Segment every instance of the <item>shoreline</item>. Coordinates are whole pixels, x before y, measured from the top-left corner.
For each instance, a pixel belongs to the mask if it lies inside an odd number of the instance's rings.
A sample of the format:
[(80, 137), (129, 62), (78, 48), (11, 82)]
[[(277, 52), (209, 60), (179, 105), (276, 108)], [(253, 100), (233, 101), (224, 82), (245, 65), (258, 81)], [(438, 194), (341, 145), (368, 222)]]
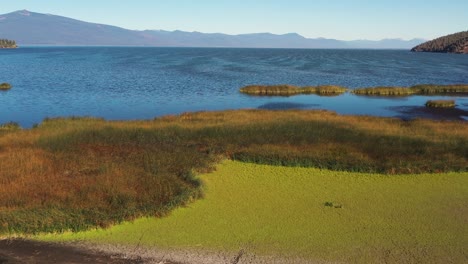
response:
[[(60, 243), (44, 242), (34, 240), (20, 239), (6, 239), (0, 241), (0, 263), (11, 264), (17, 264), (22, 263), (26, 260), (32, 263), (50, 263), (51, 260), (55, 263), (98, 263), (121, 264), (153, 263), (156, 264), (183, 264), (181, 263), (200, 264), (238, 263), (273, 264), (286, 264), (293, 263), (302, 264), (311, 263), (312, 260), (303, 258), (275, 256), (274, 255), (266, 256), (258, 255), (246, 249), (241, 249), (237, 251), (199, 249), (181, 248), (174, 248), (170, 249), (154, 247), (145, 247), (130, 245), (98, 244), (81, 241)], [(336, 263), (327, 261), (313, 260), (313, 263), (321, 264)]]

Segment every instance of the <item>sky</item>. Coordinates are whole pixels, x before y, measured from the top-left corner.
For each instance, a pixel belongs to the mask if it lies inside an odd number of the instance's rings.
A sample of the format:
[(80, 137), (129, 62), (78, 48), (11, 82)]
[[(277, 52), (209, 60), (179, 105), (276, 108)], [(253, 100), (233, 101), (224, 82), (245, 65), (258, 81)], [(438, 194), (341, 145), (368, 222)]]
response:
[(309, 38), (331, 38), (343, 40), (354, 40), (361, 39), (378, 40), (388, 38), (411, 39), (415, 38), (432, 39), (449, 34), (468, 30), (468, 0), (452, 0), (448, 2), (441, 0), (296, 0), (83, 0), (77, 1), (69, 0), (19, 0), (9, 1), (1, 0), (0, 14), (26, 9), (30, 11), (65, 16), (89, 22), (113, 25), (129, 29), (142, 30), (148, 29), (157, 30), (170, 30), (197, 31), (207, 33), (217, 33), (236, 34), (270, 32), (275, 34), (298, 33)]

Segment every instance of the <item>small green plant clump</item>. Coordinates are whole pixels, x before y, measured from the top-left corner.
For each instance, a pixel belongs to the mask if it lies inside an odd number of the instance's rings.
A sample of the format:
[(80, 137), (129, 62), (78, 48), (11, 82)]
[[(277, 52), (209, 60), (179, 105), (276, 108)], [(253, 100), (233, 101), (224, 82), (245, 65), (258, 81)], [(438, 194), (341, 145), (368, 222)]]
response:
[(0, 86), (0, 90), (7, 90), (11, 89), (12, 86), (8, 83), (1, 83)]
[(426, 107), (437, 108), (453, 108), (456, 106), (454, 100), (430, 100), (425, 103)]

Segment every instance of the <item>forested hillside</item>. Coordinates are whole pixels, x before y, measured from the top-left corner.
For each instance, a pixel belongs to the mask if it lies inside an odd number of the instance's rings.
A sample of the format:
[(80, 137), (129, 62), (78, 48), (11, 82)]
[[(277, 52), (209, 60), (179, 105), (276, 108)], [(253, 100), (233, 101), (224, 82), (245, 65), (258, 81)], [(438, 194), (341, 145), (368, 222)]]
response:
[(13, 40), (4, 39), (0, 39), (0, 48), (16, 48), (17, 46), (15, 41)]
[(413, 48), (411, 51), (416, 52), (428, 52), (451, 53), (461, 53), (468, 54), (468, 31), (463, 31), (465, 32), (460, 32), (435, 39), (431, 41), (426, 42)]

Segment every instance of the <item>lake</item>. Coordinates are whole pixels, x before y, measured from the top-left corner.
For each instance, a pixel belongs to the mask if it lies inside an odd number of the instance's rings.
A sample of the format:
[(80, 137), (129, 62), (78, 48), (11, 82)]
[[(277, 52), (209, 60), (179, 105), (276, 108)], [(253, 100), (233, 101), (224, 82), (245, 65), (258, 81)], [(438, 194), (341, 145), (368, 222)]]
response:
[[(396, 98), (364, 97), (347, 94), (335, 97), (322, 97), (315, 95), (304, 95), (289, 97), (254, 97), (238, 93), (241, 87), (252, 84), (340, 85), (352, 88), (375, 86), (409, 86), (417, 84), (445, 84), (468, 83), (468, 55), (420, 53), (398, 50), (309, 50), (285, 49), (174, 48), (112, 47), (25, 47), (13, 50), (0, 49), (0, 82), (7, 82), (13, 85), (12, 90), (0, 92), (0, 123), (12, 121), (20, 123), (24, 127), (30, 127), (48, 117), (75, 116), (95, 116), (112, 120), (149, 119), (159, 116), (194, 111), (217, 110), (246, 108), (265, 109), (327, 109), (343, 114), (391, 116), (407, 119), (418, 117), (441, 119), (468, 119), (468, 97), (436, 96), (417, 96)], [(456, 99), (457, 109), (440, 110), (426, 109), (424, 104), (429, 99)]]

